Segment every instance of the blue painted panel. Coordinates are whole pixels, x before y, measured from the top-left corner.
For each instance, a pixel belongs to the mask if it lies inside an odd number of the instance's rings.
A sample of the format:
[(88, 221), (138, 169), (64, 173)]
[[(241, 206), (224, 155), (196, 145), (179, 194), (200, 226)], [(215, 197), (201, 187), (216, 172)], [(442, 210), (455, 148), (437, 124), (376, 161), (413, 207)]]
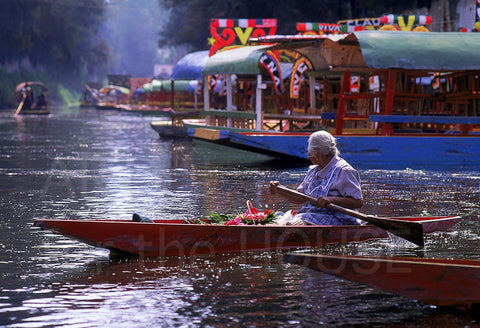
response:
[[(336, 137), (341, 156), (354, 165), (363, 168), (396, 168), (403, 169), (407, 168), (418, 169), (443, 168), (448, 167), (458, 169), (464, 168), (473, 169), (480, 169), (480, 138), (476, 137), (444, 136), (439, 137), (417, 136), (406, 137), (402, 136), (340, 136)], [(247, 147), (258, 152), (264, 151), (279, 157), (296, 157), (300, 159), (308, 159), (307, 152), (307, 145), (308, 135), (297, 136), (276, 134), (258, 134), (254, 135), (229, 132), (231, 146)]]
[(399, 123), (421, 123), (454, 124), (480, 124), (480, 117), (476, 116), (437, 116), (405, 115), (369, 115), (369, 121), (376, 122)]

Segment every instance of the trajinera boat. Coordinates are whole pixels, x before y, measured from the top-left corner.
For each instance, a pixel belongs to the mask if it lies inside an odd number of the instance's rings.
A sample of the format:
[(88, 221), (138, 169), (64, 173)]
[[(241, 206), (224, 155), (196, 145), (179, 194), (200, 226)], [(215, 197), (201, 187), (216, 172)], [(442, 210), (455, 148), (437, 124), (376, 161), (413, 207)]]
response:
[[(196, 220), (192, 221), (176, 220), (148, 220), (151, 222), (141, 222), (122, 220), (80, 220), (38, 219), (33, 223), (38, 227), (50, 230), (81, 241), (94, 246), (108, 249), (114, 253), (123, 253), (149, 257), (176, 255), (191, 255), (253, 251), (266, 251), (282, 249), (319, 247), (327, 244), (336, 243), (358, 242), (376, 238), (388, 238), (389, 234), (384, 230), (371, 224), (341, 226), (321, 225), (294, 225), (248, 224), (209, 224), (209, 220)], [(415, 217), (393, 218), (401, 222), (417, 222), (423, 226), (423, 234), (447, 230), (461, 220), (460, 216), (445, 216), (441, 217)]]
[(15, 115), (26, 115), (30, 114), (39, 115), (45, 115), (49, 114), (48, 89), (46, 85), (40, 82), (30, 81), (18, 84), (15, 89), (15, 97), (18, 103), (19, 103), (15, 113)]
[[(308, 137), (315, 130), (329, 130), (336, 138), (343, 158), (357, 167), (382, 168), (407, 168), (421, 169), (433, 167), (478, 168), (480, 156), (480, 115), (478, 109), (480, 98), (480, 59), (475, 55), (480, 49), (480, 37), (479, 33), (362, 31), (344, 35), (322, 36), (276, 36), (257, 38), (258, 45), (241, 47), (217, 53), (209, 58), (202, 72), (207, 86), (208, 76), (227, 75), (226, 110), (213, 110), (209, 103), (208, 89), (204, 90), (205, 120), (183, 120), (184, 126), (189, 129), (189, 135), (195, 139), (281, 158), (308, 161), (306, 146)], [(272, 79), (261, 62), (270, 52), (292, 50), (300, 56), (294, 63), (290, 77), (300, 88), (298, 104), (286, 107), (289, 92), (277, 93), (273, 92), (276, 81), (283, 81), (284, 77)], [(302, 78), (298, 74), (297, 63), (305, 63)], [(253, 91), (242, 93), (240, 88), (249, 83)], [(289, 73), (286, 69), (277, 72)]]
[(285, 262), (304, 266), (309, 268), (356, 282), (384, 291), (414, 299), (424, 303), (442, 307), (453, 307), (469, 310), (480, 307), (480, 261), (476, 260), (414, 258), (395, 258), (375, 257), (371, 258), (358, 256), (334, 256), (307, 254), (286, 254), (284, 258)]

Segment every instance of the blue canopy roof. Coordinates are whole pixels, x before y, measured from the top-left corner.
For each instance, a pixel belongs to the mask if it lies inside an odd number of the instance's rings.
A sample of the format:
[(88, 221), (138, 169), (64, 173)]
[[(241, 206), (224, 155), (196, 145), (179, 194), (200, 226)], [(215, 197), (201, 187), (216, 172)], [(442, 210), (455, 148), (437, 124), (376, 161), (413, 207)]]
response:
[(209, 51), (207, 50), (205, 51), (199, 51), (188, 54), (180, 59), (174, 67), (171, 77), (174, 80), (201, 80), (202, 76), (201, 72), (206, 63), (209, 56)]

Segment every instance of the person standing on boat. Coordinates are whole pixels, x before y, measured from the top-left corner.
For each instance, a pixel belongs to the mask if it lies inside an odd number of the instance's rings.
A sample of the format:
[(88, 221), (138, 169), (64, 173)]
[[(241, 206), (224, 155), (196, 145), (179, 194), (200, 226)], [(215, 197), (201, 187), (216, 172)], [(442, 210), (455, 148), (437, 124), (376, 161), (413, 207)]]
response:
[(31, 109), (33, 101), (33, 93), (31, 87), (30, 87), (27, 82), (24, 87), (21, 90), (22, 95), (24, 102), (22, 108), (22, 110), (27, 110)]
[(270, 190), (272, 194), (278, 194), (294, 204), (304, 204), (301, 208), (293, 217), (290, 222), (293, 224), (301, 224), (303, 223), (321, 225), (343, 225), (360, 224), (359, 220), (351, 216), (326, 208), (327, 204), (331, 203), (354, 210), (363, 207), (363, 198), (360, 183), (360, 177), (358, 172), (352, 166), (339, 156), (335, 138), (326, 131), (317, 131), (310, 135), (308, 142), (308, 156), (313, 165), (310, 166), (305, 177), (301, 184), (297, 187), (297, 191), (303, 193), (316, 199), (316, 204), (311, 203), (286, 193), (277, 188), (280, 184), (278, 181), (270, 181)]

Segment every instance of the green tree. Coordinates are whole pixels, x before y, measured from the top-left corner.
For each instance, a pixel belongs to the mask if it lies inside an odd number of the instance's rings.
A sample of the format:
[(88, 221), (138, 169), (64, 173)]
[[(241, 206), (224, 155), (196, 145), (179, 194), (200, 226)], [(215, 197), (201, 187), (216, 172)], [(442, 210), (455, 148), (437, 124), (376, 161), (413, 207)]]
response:
[[(62, 83), (76, 87), (83, 85), (84, 79), (88, 74), (97, 73), (105, 74), (105, 68), (110, 56), (110, 50), (105, 40), (99, 33), (99, 28), (102, 21), (105, 8), (104, 0), (46, 0), (42, 1), (34, 0), (2, 0), (0, 4), (0, 41), (2, 45), (0, 52), (0, 68), (4, 71), (15, 72), (19, 75), (28, 74), (33, 75), (37, 72), (42, 72), (48, 76), (50, 84), (57, 84)], [(5, 102), (0, 98), (0, 104)]]

